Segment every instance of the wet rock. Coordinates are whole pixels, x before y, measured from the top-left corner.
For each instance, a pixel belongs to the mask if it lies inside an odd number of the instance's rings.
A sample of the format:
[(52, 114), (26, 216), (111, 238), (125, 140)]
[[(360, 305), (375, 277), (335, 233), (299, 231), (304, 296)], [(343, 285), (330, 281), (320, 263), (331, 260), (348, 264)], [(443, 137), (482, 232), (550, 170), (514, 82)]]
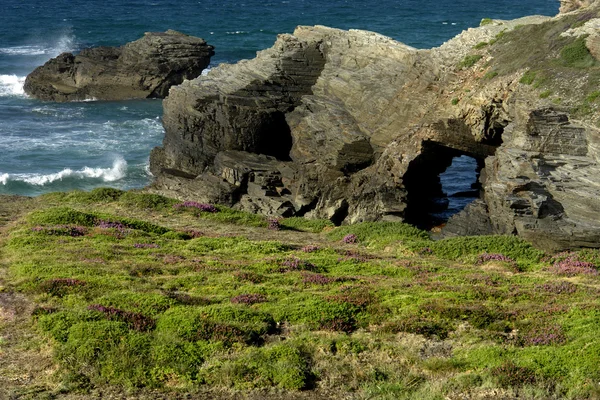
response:
[(101, 47), (85, 49), (78, 54), (64, 53), (35, 69), (26, 79), (24, 89), (28, 95), (45, 101), (77, 101), (89, 99), (106, 100), (116, 100), (138, 98), (165, 98), (171, 86), (179, 84), (184, 80), (196, 78), (208, 66), (214, 48), (201, 39), (170, 30), (163, 33), (147, 33), (140, 39), (120, 47)]

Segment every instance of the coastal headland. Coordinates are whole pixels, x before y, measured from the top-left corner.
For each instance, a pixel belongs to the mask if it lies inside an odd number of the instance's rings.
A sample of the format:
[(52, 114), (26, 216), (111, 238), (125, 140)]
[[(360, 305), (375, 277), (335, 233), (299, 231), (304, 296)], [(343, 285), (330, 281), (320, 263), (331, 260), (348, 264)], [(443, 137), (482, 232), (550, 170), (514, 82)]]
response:
[[(249, 61), (216, 67), (204, 76), (172, 86), (164, 103), (164, 145), (151, 153), (151, 168), (157, 180), (147, 189), (126, 191), (111, 188), (49, 193), (35, 197), (0, 196), (0, 399), (118, 400), (171, 399), (358, 399), (455, 400), (511, 399), (592, 400), (600, 398), (600, 264), (598, 204), (599, 47), (600, 4), (576, 0), (562, 2), (563, 13), (556, 17), (528, 17), (513, 21), (486, 20), (436, 49), (417, 50), (372, 32), (301, 26)], [(432, 199), (439, 194), (439, 174), (457, 154), (477, 158), (481, 197), (447, 223), (439, 241), (417, 227), (425, 221)], [(57, 94), (64, 101), (90, 94), (84, 86), (75, 98)], [(41, 67), (53, 69), (60, 57)]]

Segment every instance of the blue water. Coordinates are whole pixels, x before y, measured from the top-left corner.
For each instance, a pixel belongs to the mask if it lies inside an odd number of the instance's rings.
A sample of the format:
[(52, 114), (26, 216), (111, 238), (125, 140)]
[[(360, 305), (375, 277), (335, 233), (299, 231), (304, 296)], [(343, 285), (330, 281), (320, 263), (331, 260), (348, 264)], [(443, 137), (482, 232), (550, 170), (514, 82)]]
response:
[(0, 7), (0, 194), (8, 193), (34, 195), (56, 190), (89, 189), (100, 186), (132, 188), (145, 186), (152, 178), (148, 171), (148, 156), (151, 149), (162, 143), (161, 102), (156, 100), (111, 102), (85, 102), (66, 104), (44, 103), (26, 97), (22, 90), (23, 78), (37, 66), (64, 51), (77, 51), (86, 47), (104, 45), (119, 45), (141, 37), (145, 31), (161, 31), (173, 29), (204, 38), (217, 49), (211, 65), (253, 57), (257, 51), (271, 46), (279, 33), (290, 32), (298, 25), (325, 25), (347, 29), (351, 28), (373, 30), (418, 48), (427, 48), (439, 45), (469, 27), (477, 26), (482, 18), (510, 19), (533, 14), (556, 15), (559, 5), (558, 0), (403, 0), (382, 0), (376, 3), (354, 0), (289, 0), (285, 1), (245, 0), (192, 1), (188, 0), (136, 0), (125, 2), (113, 0), (98, 1), (84, 0), (2, 0)]

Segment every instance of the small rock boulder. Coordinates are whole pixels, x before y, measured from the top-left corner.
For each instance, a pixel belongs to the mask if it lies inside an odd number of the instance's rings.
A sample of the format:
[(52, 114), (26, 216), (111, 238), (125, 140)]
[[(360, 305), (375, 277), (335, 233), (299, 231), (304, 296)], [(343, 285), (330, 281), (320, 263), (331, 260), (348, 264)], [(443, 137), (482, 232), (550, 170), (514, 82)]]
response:
[(184, 79), (193, 79), (200, 75), (203, 69), (209, 65), (214, 48), (201, 39), (168, 29), (167, 33), (146, 33), (142, 38), (121, 47), (101, 47), (85, 49), (78, 54), (64, 53), (37, 68), (27, 76), (24, 89), (27, 94), (40, 100), (66, 102), (90, 99), (105, 100), (117, 100), (137, 98), (163, 98), (167, 96), (170, 87), (182, 83)]

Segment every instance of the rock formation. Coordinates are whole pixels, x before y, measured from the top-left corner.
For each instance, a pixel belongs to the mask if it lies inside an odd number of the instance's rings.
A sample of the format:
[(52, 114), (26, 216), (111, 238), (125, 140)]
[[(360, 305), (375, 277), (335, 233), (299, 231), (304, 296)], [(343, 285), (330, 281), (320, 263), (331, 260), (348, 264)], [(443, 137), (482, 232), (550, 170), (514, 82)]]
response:
[(165, 140), (151, 155), (151, 169), (157, 178), (148, 190), (187, 199), (224, 203), (241, 209), (273, 215), (327, 218), (337, 223), (383, 220), (406, 221), (417, 224), (425, 218), (441, 189), (439, 175), (459, 154), (476, 157), (481, 169), (481, 199), (447, 224), (449, 234), (516, 233), (548, 249), (600, 245), (600, 169), (598, 148), (600, 141), (597, 82), (600, 70), (591, 52), (581, 46), (582, 32), (566, 36), (560, 34), (593, 23), (600, 12), (595, 3), (587, 9), (553, 17), (530, 17), (512, 21), (497, 21), (467, 31), (434, 50), (418, 50), (374, 33), (354, 30), (346, 31), (323, 27), (298, 27), (292, 35), (280, 35), (272, 48), (258, 53), (255, 59), (215, 68), (209, 74), (172, 88), (164, 104)]
[(108, 100), (116, 100), (138, 98), (164, 98), (168, 93), (170, 87), (181, 83), (185, 79), (193, 79), (200, 75), (203, 69), (207, 67), (213, 54), (213, 48), (201, 39), (170, 30), (163, 33), (147, 33), (140, 39), (117, 48), (111, 47), (101, 47), (85, 49), (78, 54), (64, 53), (50, 60), (27, 76), (24, 87), (26, 94), (39, 99), (50, 101), (73, 101), (89, 99)]
[(561, 13), (565, 13), (577, 10), (582, 8), (587, 7), (592, 4), (595, 0), (560, 0), (560, 11)]

